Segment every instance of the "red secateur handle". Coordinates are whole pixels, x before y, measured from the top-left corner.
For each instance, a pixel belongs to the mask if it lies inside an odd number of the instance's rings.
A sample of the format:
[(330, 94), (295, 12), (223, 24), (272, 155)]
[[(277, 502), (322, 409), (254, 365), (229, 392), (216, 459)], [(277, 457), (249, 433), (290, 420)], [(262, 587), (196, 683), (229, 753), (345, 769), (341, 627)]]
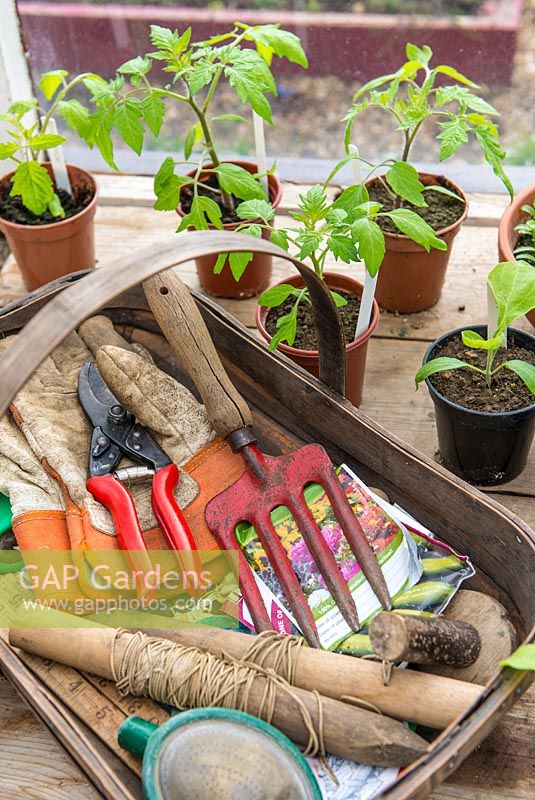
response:
[[(125, 552), (125, 557), (132, 570), (139, 571), (143, 574), (153, 569), (153, 565), (147, 552), (145, 543), (143, 539), (133, 497), (123, 483), (112, 475), (90, 477), (85, 485), (95, 499), (107, 507), (111, 513), (116, 532), (118, 542), (121, 550)], [(143, 583), (136, 583), (136, 591), (139, 596), (148, 595), (148, 590), (143, 591)]]

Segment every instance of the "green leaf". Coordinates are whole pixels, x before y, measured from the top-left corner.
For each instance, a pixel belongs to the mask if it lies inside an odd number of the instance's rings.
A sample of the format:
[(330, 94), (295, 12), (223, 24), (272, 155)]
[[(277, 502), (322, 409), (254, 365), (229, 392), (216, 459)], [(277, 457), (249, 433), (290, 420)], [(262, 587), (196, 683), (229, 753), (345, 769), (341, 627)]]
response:
[(143, 146), (144, 130), (141, 121), (142, 110), (140, 106), (127, 99), (116, 107), (114, 120), (116, 128), (123, 140), (137, 155), (141, 154)]
[(64, 70), (59, 69), (46, 72), (42, 74), (39, 80), (39, 87), (47, 100), (51, 100), (59, 87), (63, 85), (63, 79), (68, 76), (68, 72)]
[(54, 187), (50, 176), (47, 170), (36, 161), (29, 161), (19, 165), (15, 171), (13, 176), (10, 196), (20, 196), (25, 207), (37, 215), (41, 215), (47, 210), (49, 203), (53, 201), (54, 195)]
[(175, 163), (173, 158), (169, 156), (163, 162), (155, 176), (154, 181), (154, 191), (157, 199), (153, 207), (157, 210), (175, 210), (179, 204), (180, 190), (181, 186), (190, 181), (191, 179), (176, 175), (174, 171), (175, 167)]
[(482, 98), (471, 93), (467, 93), (464, 97), (464, 101), (467, 107), (483, 115), (488, 115), (499, 116), (499, 112), (492, 105)]
[(358, 206), (369, 200), (369, 195), (366, 187), (362, 184), (358, 184), (347, 187), (332, 204), (332, 208), (339, 208), (345, 210), (349, 215)]
[(464, 330), (461, 335), (463, 343), (468, 347), (481, 350), (490, 351), (496, 350), (505, 344), (505, 337), (503, 333), (501, 333), (488, 339), (486, 339), (476, 332), (469, 330)]
[(444, 161), (450, 157), (458, 150), (460, 146), (468, 141), (469, 126), (464, 120), (457, 118), (453, 118), (448, 121), (443, 123), (437, 123), (442, 130), (437, 138), (441, 142), (440, 151), (440, 161)]
[(322, 234), (317, 231), (304, 230), (299, 232), (296, 238), (296, 241), (299, 246), (298, 258), (302, 261), (314, 253), (318, 249), (322, 242)]
[(453, 67), (445, 65), (440, 65), (434, 68), (434, 72), (436, 73), (445, 75), (467, 86), (474, 88), (478, 88), (477, 84), (472, 81), (465, 76)]
[(443, 240), (436, 236), (435, 231), (417, 214), (409, 209), (399, 208), (389, 212), (385, 212), (386, 216), (390, 217), (400, 232), (408, 236), (414, 241), (422, 246), (428, 253), (432, 247), (439, 250), (447, 250), (447, 245)]
[(424, 187), (423, 192), (435, 192), (450, 197), (459, 201), (462, 201), (462, 199), (457, 193), (450, 190), (443, 186), (433, 184)]
[(224, 267), (227, 262), (228, 253), (219, 253), (215, 264), (213, 270), (213, 274), (217, 275), (221, 273)]
[(239, 281), (248, 265), (253, 258), (253, 252), (235, 252), (229, 254), (229, 263), (231, 271), (235, 281)]
[(191, 207), (189, 213), (184, 216), (177, 230), (178, 233), (190, 227), (196, 230), (208, 230), (211, 224), (218, 229), (222, 229), (221, 216), (221, 210), (216, 202), (207, 197), (201, 196), (195, 196), (192, 201)]
[(267, 65), (261, 56), (254, 50), (245, 49), (237, 51), (232, 63), (225, 67), (225, 74), (231, 86), (242, 103), (247, 103), (266, 121), (271, 124), (272, 120), (270, 105), (265, 96), (268, 92), (276, 95), (276, 86), (272, 75)]
[(89, 128), (89, 111), (79, 101), (75, 99), (61, 101), (58, 103), (57, 110), (59, 114), (64, 120), (68, 127), (76, 132), (82, 139), (86, 140)]
[(252, 199), (241, 203), (236, 209), (236, 212), (239, 218), (245, 220), (252, 220), (261, 219), (267, 224), (275, 215), (275, 211), (269, 202), (263, 199)]
[(8, 108), (8, 113), (15, 115), (20, 119), (25, 114), (29, 111), (33, 109), (37, 106), (37, 101), (35, 98), (30, 100), (14, 101)]
[(216, 65), (204, 60), (197, 63), (197, 64), (192, 71), (188, 73), (187, 80), (191, 95), (194, 96), (211, 81), (216, 69)]
[(288, 238), (286, 232), (282, 229), (276, 229), (271, 231), (270, 241), (274, 244), (287, 252), (289, 249), (289, 243)]
[(241, 122), (249, 124), (250, 120), (247, 119), (241, 115), (235, 114), (221, 114), (211, 117), (212, 121), (232, 121)]
[(4, 143), (0, 143), (0, 160), (8, 159), (16, 153), (19, 148), (18, 144), (14, 142), (8, 142)]
[(355, 220), (352, 226), (352, 233), (358, 245), (359, 256), (365, 263), (366, 269), (372, 278), (376, 275), (383, 261), (385, 253), (385, 242), (384, 235), (379, 225), (366, 217)]
[(190, 159), (194, 146), (198, 142), (202, 139), (202, 129), (199, 123), (195, 123), (190, 129), (187, 134), (184, 143), (184, 156), (186, 161)]
[(408, 42), (406, 46), (406, 56), (409, 61), (416, 61), (422, 64), (428, 64), (433, 54), (431, 48), (427, 45), (425, 45), (421, 48)]
[(394, 164), (387, 172), (385, 176), (387, 182), (395, 193), (415, 206), (420, 207), (428, 206), (422, 193), (425, 188), (419, 177), (417, 170), (407, 162), (399, 161)]
[(148, 127), (152, 134), (156, 137), (159, 135), (163, 122), (165, 111), (165, 105), (161, 97), (156, 94), (152, 94), (143, 100), (142, 107), (142, 113)]
[(62, 144), (66, 141), (66, 138), (57, 134), (49, 134), (45, 133), (43, 134), (39, 134), (29, 140), (30, 147), (35, 150), (46, 150), (55, 148)]
[(97, 146), (101, 155), (108, 165), (116, 170), (117, 168), (114, 160), (113, 147), (113, 142), (111, 136), (111, 132), (113, 121), (112, 117), (103, 110), (91, 116), (89, 120), (91, 127), (88, 135), (88, 139), (92, 139)]
[(469, 368), (468, 364), (456, 358), (446, 357), (439, 357), (428, 362), (419, 369), (415, 377), (417, 388), (419, 384), (430, 376), (437, 373), (462, 368)]
[(187, 28), (182, 35), (178, 34), (177, 30), (173, 30), (156, 25), (150, 25), (150, 37), (152, 44), (169, 57), (178, 58), (188, 47), (191, 36), (191, 28)]
[(332, 233), (327, 240), (327, 245), (330, 251), (336, 259), (346, 263), (359, 262), (359, 254), (351, 240), (347, 235)]
[(282, 304), (286, 299), (292, 295), (295, 287), (289, 284), (280, 284), (264, 291), (258, 299), (258, 305), (266, 307), (276, 307)]
[(65, 213), (58, 195), (54, 192), (53, 196), (51, 200), (48, 204), (48, 209), (52, 216), (61, 218), (65, 217)]
[(515, 359), (504, 362), (504, 366), (518, 375), (531, 392), (531, 393), (535, 395), (535, 366), (522, 360)]
[(535, 644), (524, 644), (515, 651), (504, 661), (500, 662), (501, 666), (507, 666), (516, 670), (535, 670)]
[(242, 167), (232, 163), (221, 163), (215, 170), (218, 176), (219, 183), (222, 190), (239, 198), (245, 200), (256, 199), (265, 200), (265, 196), (263, 188), (259, 181), (250, 173)]
[(324, 218), (327, 207), (327, 196), (323, 187), (319, 185), (315, 185), (308, 190), (305, 194), (299, 196), (299, 206), (303, 211), (309, 217), (311, 221), (316, 222)]
[(274, 351), (280, 342), (286, 341), (288, 345), (292, 346), (294, 344), (297, 330), (297, 312), (298, 304), (297, 302), (289, 313), (279, 318), (277, 322), (277, 332), (272, 338), (269, 345), (269, 350)]
[(291, 62), (299, 65), (304, 68), (308, 68), (308, 61), (299, 39), (295, 34), (281, 29), (279, 24), (272, 24), (249, 28), (247, 32), (246, 38), (261, 44), (269, 51), (281, 58), (285, 58)]
[(146, 75), (150, 70), (152, 66), (151, 58), (138, 56), (124, 63), (116, 69), (118, 73), (130, 75), (140, 75), (138, 76)]
[(535, 308), (535, 271), (533, 266), (521, 261), (516, 262), (502, 262), (495, 266), (488, 276), (487, 280), (498, 307), (498, 327), (501, 331), (517, 319)]
[(337, 308), (339, 308), (347, 305), (348, 302), (346, 298), (336, 292), (331, 290), (331, 295), (334, 301)]
[(512, 200), (514, 196), (514, 190), (510, 181), (503, 168), (502, 163), (506, 154), (493, 132), (486, 127), (479, 127), (474, 130), (475, 135), (478, 140), (483, 152), (486, 161), (491, 167), (493, 171), (502, 182), (506, 188)]

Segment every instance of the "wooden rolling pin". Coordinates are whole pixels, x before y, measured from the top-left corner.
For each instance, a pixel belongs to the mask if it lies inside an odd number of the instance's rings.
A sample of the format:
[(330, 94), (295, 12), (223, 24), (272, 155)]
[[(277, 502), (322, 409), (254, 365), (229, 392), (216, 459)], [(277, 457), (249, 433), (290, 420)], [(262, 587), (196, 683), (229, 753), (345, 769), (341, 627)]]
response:
[[(323, 738), (326, 752), (363, 763), (379, 766), (405, 766), (426, 752), (428, 748), (426, 741), (396, 720), (325, 697), (321, 697), (323, 720)], [(11, 645), (43, 657), (113, 680), (111, 659), (114, 658), (115, 673), (124, 676), (121, 665), (126, 647), (135, 634), (125, 632), (116, 639), (116, 630), (108, 628), (80, 629), (23, 629), (10, 629), (9, 638)], [(300, 704), (304, 705), (313, 720), (318, 719), (318, 698), (315, 694), (293, 686), (291, 695), (278, 687), (271, 722), (299, 745), (307, 745), (309, 734), (304, 724)], [(252, 682), (247, 711), (257, 716), (262, 705), (267, 679), (260, 675)], [(172, 669), (177, 682), (190, 677), (181, 670), (180, 648), (177, 644), (177, 659)], [(172, 699), (155, 695), (153, 699), (164, 702)]]
[[(445, 728), (456, 718), (467, 711), (481, 697), (481, 687), (465, 682), (426, 673), (394, 668), (389, 686), (384, 686), (382, 664), (345, 655), (304, 647), (298, 653), (293, 684), (307, 690), (316, 689), (321, 694), (338, 700), (345, 696), (352, 696), (372, 704), (389, 716), (440, 730)], [(221, 629), (197, 627), (193, 628), (159, 629), (150, 633), (187, 646), (195, 646), (220, 658), (224, 653), (241, 660), (251, 646), (252, 639), (249, 635)], [(274, 655), (264, 661), (265, 666), (273, 667)]]

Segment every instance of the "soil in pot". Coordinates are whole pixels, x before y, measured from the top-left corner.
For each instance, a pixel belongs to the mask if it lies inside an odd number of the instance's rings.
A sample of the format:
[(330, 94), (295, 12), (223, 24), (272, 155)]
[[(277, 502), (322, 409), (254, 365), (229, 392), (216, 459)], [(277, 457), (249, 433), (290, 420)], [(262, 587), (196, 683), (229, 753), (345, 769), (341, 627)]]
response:
[[(318, 350), (318, 340), (313, 307), (309, 303), (301, 302), (298, 308), (297, 317), (297, 329), (296, 338), (293, 347), (305, 350)], [(337, 309), (341, 320), (347, 342), (353, 341), (360, 307), (360, 299), (356, 294), (337, 289), (337, 293), (341, 295), (348, 301), (346, 305)], [(294, 305), (295, 298), (288, 298), (283, 304), (270, 310), (266, 319), (265, 326), (268, 332), (273, 336), (277, 329), (276, 324), (278, 319), (288, 313)]]
[[(234, 211), (229, 211), (223, 204), (221, 195), (211, 190), (212, 189), (219, 190), (216, 174), (210, 174), (207, 178), (198, 183), (198, 194), (209, 198), (217, 203), (222, 213), (222, 218), (221, 220), (223, 224), (230, 224), (243, 222)], [(185, 213), (190, 213), (194, 193), (192, 186), (186, 186), (181, 190), (180, 199), (182, 208)], [(243, 201), (231, 194), (230, 198), (235, 208)]]
[[(407, 201), (403, 201), (403, 207), (415, 212), (436, 231), (443, 230), (456, 222), (463, 215), (465, 208), (465, 202), (460, 198), (458, 200), (436, 191), (429, 190), (425, 192), (425, 197), (428, 207), (420, 208), (413, 205)], [(369, 186), (370, 200), (380, 202), (386, 211), (394, 210), (394, 200), (383, 184), (376, 182)], [(387, 217), (378, 217), (376, 221), (384, 231), (399, 234), (398, 230), (392, 221)], [(437, 184), (453, 192), (451, 184), (441, 176), (437, 176)]]
[(72, 196), (63, 189), (56, 190), (66, 216), (59, 218), (51, 215), (48, 210), (41, 215), (37, 215), (25, 208), (20, 197), (10, 197), (11, 182), (0, 186), (0, 217), (8, 221), (21, 225), (39, 226), (51, 224), (74, 216), (82, 211), (90, 202), (94, 194), (88, 187), (82, 186), (76, 188)]
[[(507, 369), (500, 370), (493, 378), (491, 388), (487, 387), (484, 376), (467, 369), (459, 369), (440, 373), (431, 376), (429, 380), (437, 390), (449, 400), (467, 408), (482, 412), (509, 412), (533, 405), (535, 398), (519, 376)], [(482, 351), (466, 348), (461, 339), (457, 338), (450, 341), (436, 353), (435, 357), (451, 357), (458, 358), (480, 368), (484, 368), (486, 363), (486, 354)], [(535, 365), (535, 353), (525, 348), (517, 346), (511, 346), (504, 350), (499, 351), (493, 362), (493, 368), (506, 360), (519, 359)]]

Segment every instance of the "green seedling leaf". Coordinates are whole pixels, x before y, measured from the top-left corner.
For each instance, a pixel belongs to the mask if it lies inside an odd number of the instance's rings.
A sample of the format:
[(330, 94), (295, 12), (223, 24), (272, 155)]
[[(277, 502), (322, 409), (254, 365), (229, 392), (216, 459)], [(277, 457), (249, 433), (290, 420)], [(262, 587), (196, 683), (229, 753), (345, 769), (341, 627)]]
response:
[(506, 666), (516, 670), (529, 671), (535, 670), (535, 644), (525, 644), (521, 646), (511, 655), (504, 661), (500, 662), (502, 666)]
[(419, 384), (430, 376), (437, 373), (447, 371), (463, 368), (467, 368), (470, 366), (459, 359), (450, 357), (439, 357), (428, 362), (419, 369), (415, 377), (416, 384), (416, 388), (418, 388)]
[(332, 204), (332, 208), (345, 210), (348, 215), (357, 207), (369, 201), (369, 195), (366, 187), (362, 184), (358, 184), (347, 187)]
[(261, 294), (258, 300), (258, 304), (261, 306), (270, 307), (277, 307), (283, 303), (288, 297), (292, 296), (295, 287), (289, 284), (282, 284), (275, 286), (268, 289)]
[(253, 258), (253, 252), (235, 252), (229, 254), (229, 263), (231, 271), (235, 281), (239, 281), (244, 273), (247, 266)]
[(212, 272), (216, 275), (221, 273), (227, 261), (228, 253), (219, 253), (215, 264)]
[(154, 93), (153, 93), (142, 101), (142, 114), (148, 128), (155, 137), (159, 135), (163, 122), (165, 111), (165, 104), (161, 97)]
[(17, 116), (19, 119), (37, 106), (37, 99), (30, 99), (32, 100), (16, 101), (11, 104), (8, 109), (8, 113)]
[(53, 197), (48, 204), (48, 209), (52, 216), (57, 217), (63, 218), (65, 215), (65, 213), (58, 195), (54, 191)]
[(50, 101), (56, 92), (64, 82), (64, 78), (68, 77), (68, 72), (64, 70), (59, 69), (46, 72), (42, 74), (39, 80), (39, 87), (47, 100)]
[(249, 200), (254, 199), (265, 200), (265, 196), (263, 188), (259, 181), (250, 173), (243, 168), (235, 164), (229, 163), (221, 163), (215, 170), (218, 176), (220, 186), (222, 190), (243, 200)]
[(297, 312), (298, 304), (297, 302), (289, 313), (279, 318), (277, 322), (277, 331), (272, 338), (269, 344), (269, 350), (274, 351), (281, 342), (286, 341), (288, 345), (293, 346), (295, 340), (297, 329)]
[(464, 330), (461, 335), (463, 343), (468, 347), (488, 351), (494, 351), (501, 347), (505, 344), (505, 335), (501, 333), (493, 337), (486, 339), (476, 332), (471, 330)]
[(386, 216), (390, 217), (398, 229), (429, 252), (431, 247), (440, 250), (447, 250), (447, 244), (441, 239), (437, 237), (433, 229), (417, 214), (409, 209), (400, 208), (388, 212), (384, 212)]
[(365, 217), (363, 217), (354, 222), (351, 229), (354, 240), (358, 245), (358, 250), (360, 258), (364, 260), (366, 268), (372, 278), (376, 275), (383, 261), (385, 253), (385, 241), (383, 232), (377, 223)]
[(412, 204), (417, 207), (426, 207), (427, 204), (423, 195), (424, 185), (421, 181), (417, 171), (413, 166), (406, 162), (401, 161), (395, 163), (387, 172), (385, 176), (387, 182), (395, 193)]
[(250, 121), (241, 115), (235, 114), (221, 114), (211, 117), (212, 121), (234, 121), (249, 124)]
[(119, 67), (116, 71), (122, 74), (143, 76), (149, 72), (152, 66), (151, 58), (139, 56), (126, 62)]
[(155, 210), (176, 210), (179, 204), (181, 187), (192, 182), (191, 178), (175, 174), (175, 163), (172, 157), (167, 157), (160, 167), (154, 178), (154, 191), (157, 199), (154, 205)]
[(187, 83), (189, 87), (191, 95), (194, 96), (211, 81), (216, 69), (216, 65), (204, 60), (199, 62), (193, 70), (188, 74)]
[(422, 192), (427, 192), (427, 191), (439, 193), (457, 200), (462, 202), (462, 198), (456, 193), (450, 190), (443, 186), (432, 184), (434, 185), (425, 186)]
[(4, 143), (0, 143), (0, 160), (11, 158), (15, 154), (19, 148), (19, 145), (15, 142), (8, 142)]
[(503, 366), (507, 368), (519, 376), (531, 392), (531, 393), (535, 395), (535, 366), (522, 360), (514, 359), (504, 362)]
[(445, 65), (440, 65), (434, 68), (434, 72), (438, 74), (442, 74), (452, 78), (460, 83), (473, 88), (478, 88), (478, 85), (465, 76), (453, 67)]
[(74, 131), (83, 139), (87, 141), (89, 130), (89, 111), (79, 101), (75, 99), (60, 101), (57, 106), (58, 113), (62, 117), (69, 128)]
[(287, 252), (288, 252), (289, 248), (289, 243), (288, 238), (286, 232), (282, 229), (276, 229), (271, 231), (270, 237), (270, 241), (274, 244)]
[(187, 162), (190, 158), (195, 144), (199, 142), (202, 138), (202, 128), (198, 122), (191, 127), (186, 136), (184, 144), (184, 156)]
[(422, 49), (417, 46), (409, 43), (406, 46), (406, 55), (408, 60), (411, 61), (418, 62), (423, 65), (428, 64), (433, 54), (431, 49), (428, 45), (424, 45)]
[(29, 140), (30, 147), (35, 150), (45, 150), (52, 149), (62, 144), (66, 141), (65, 137), (55, 134), (49, 134), (45, 133), (43, 134), (39, 134)]
[(327, 238), (327, 245), (330, 251), (336, 259), (346, 263), (359, 262), (359, 253), (349, 238), (345, 235), (333, 233)]
[(297, 64), (306, 69), (308, 66), (308, 61), (299, 39), (295, 34), (281, 29), (279, 24), (272, 24), (248, 28), (246, 38), (255, 42), (263, 46), (261, 53), (265, 53), (265, 60), (270, 63), (270, 53), (274, 54), (278, 57), (285, 58), (291, 62)]
[(253, 220), (260, 219), (267, 224), (275, 216), (275, 212), (270, 203), (267, 200), (253, 199), (251, 200), (245, 201), (236, 208), (236, 212), (239, 218), (245, 220)]
[(321, 185), (315, 185), (308, 190), (305, 194), (299, 196), (299, 206), (312, 223), (317, 222), (324, 218), (327, 208), (327, 194)]
[(142, 110), (140, 105), (136, 104), (127, 99), (116, 107), (114, 120), (117, 130), (123, 140), (137, 155), (141, 154), (143, 146), (144, 130), (141, 121)]
[(469, 127), (465, 120), (454, 117), (448, 121), (443, 123), (437, 123), (442, 130), (437, 138), (441, 142), (439, 158), (441, 162), (450, 158), (463, 144), (468, 143)]
[(347, 305), (348, 302), (347, 299), (340, 294), (336, 292), (331, 290), (331, 295), (334, 301), (337, 308), (339, 308)]
[(532, 266), (522, 261), (516, 262), (502, 262), (495, 266), (488, 276), (487, 280), (498, 307), (498, 328), (503, 329), (517, 319), (535, 308), (535, 271)]
[(266, 92), (276, 95), (276, 86), (272, 75), (264, 59), (256, 51), (247, 49), (237, 51), (233, 58), (232, 64), (225, 67), (225, 75), (241, 103), (249, 103), (253, 110), (267, 122), (272, 124), (271, 108), (265, 96)]
[(20, 196), (24, 206), (37, 215), (43, 214), (47, 209), (54, 197), (54, 189), (52, 181), (48, 172), (45, 168), (35, 161), (29, 161), (19, 165), (15, 171), (13, 176), (10, 196)]

